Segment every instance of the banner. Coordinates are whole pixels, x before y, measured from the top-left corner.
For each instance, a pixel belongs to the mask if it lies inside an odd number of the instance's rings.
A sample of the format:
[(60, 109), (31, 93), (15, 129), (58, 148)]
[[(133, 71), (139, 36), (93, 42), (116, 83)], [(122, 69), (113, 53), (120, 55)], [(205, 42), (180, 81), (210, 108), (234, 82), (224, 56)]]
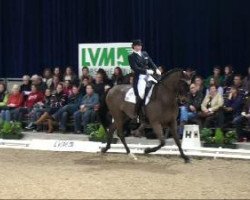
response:
[(90, 44), (86, 43), (86, 44), (82, 43), (84, 44), (79, 44), (79, 50), (78, 48), (79, 58), (79, 67), (78, 65), (79, 76), (83, 75), (82, 74), (82, 68), (84, 67), (88, 67), (91, 75), (95, 75), (95, 73), (99, 68), (103, 68), (107, 73), (109, 77), (114, 73), (114, 68), (118, 66), (122, 69), (123, 73), (126, 74), (130, 72), (130, 69), (128, 61), (128, 55), (132, 52), (131, 43), (94, 43)]

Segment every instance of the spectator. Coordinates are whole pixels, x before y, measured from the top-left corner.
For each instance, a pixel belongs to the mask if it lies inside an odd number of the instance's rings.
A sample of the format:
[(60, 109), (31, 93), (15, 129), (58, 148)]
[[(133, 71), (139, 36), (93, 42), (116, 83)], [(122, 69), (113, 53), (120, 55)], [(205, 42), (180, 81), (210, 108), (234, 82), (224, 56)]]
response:
[(88, 77), (84, 77), (82, 80), (81, 84), (80, 82), (79, 92), (83, 95), (81, 96), (85, 96), (86, 92), (86, 87), (89, 83), (90, 84), (89, 78)]
[(17, 121), (22, 121), (24, 115), (29, 113), (32, 109), (35, 104), (39, 102), (43, 102), (44, 101), (44, 97), (43, 93), (38, 90), (38, 86), (36, 85), (32, 85), (31, 88), (31, 92), (28, 96), (26, 102), (25, 100), (24, 106), (16, 109), (15, 110), (13, 114), (14, 120)]
[(162, 75), (166, 74), (167, 72), (166, 68), (163, 66), (159, 66), (158, 68), (160, 71)]
[(58, 77), (60, 83), (60, 81), (64, 81), (63, 80), (62, 74), (60, 68), (61, 67), (56, 66), (58, 67), (55, 67), (53, 73), (53, 77), (56, 77), (54, 76)]
[(222, 85), (224, 88), (229, 87), (232, 85), (233, 85), (233, 81), (234, 77), (233, 73), (233, 69), (231, 65), (227, 65), (226, 67), (225, 65), (224, 71), (224, 75), (222, 83)]
[(210, 79), (213, 78), (214, 78), (215, 82), (219, 85), (217, 86), (221, 86), (223, 82), (223, 77), (221, 75), (221, 71), (220, 66), (216, 66), (218, 65), (214, 66), (213, 71), (213, 75), (209, 76), (206, 80), (205, 82), (205, 86), (208, 88), (210, 84)]
[(112, 85), (116, 85), (123, 84), (124, 78), (122, 70), (120, 67), (116, 67), (114, 70), (114, 75), (113, 73), (111, 80), (112, 78)]
[(82, 68), (82, 72), (81, 81), (83, 81), (86, 77), (89, 81), (89, 83), (92, 83), (93, 79), (92, 76), (89, 75), (89, 68), (88, 67), (84, 67)]
[(109, 85), (111, 88), (113, 85), (112, 80), (108, 78), (108, 76), (105, 70), (101, 68), (99, 68), (97, 72), (97, 73), (102, 75), (102, 78), (104, 85)]
[(103, 79), (103, 75), (101, 73), (97, 73), (95, 79), (94, 89), (95, 93), (96, 93), (98, 94), (101, 99), (104, 94), (104, 89), (105, 85)]
[[(240, 115), (233, 120), (233, 124), (234, 124), (236, 128), (236, 132), (238, 137), (238, 141), (242, 142), (245, 139), (250, 139), (249, 131), (250, 123), (250, 98), (248, 98), (244, 107), (243, 108), (241, 115)], [(244, 130), (244, 124), (246, 124), (246, 129), (248, 130)]]
[[(244, 97), (246, 93), (244, 89), (242, 83), (243, 85), (242, 80), (242, 76), (240, 74), (236, 74), (234, 77), (233, 84), (234, 87), (236, 87), (239, 93), (242, 97)], [(224, 99), (227, 99), (229, 95), (231, 88), (232, 87), (227, 87), (225, 91), (224, 92)]]
[(20, 91), (20, 86), (15, 84), (12, 88), (8, 99), (7, 104), (4, 110), (2, 110), (1, 115), (2, 119), (6, 121), (11, 121), (11, 120), (13, 117), (14, 111), (22, 106), (24, 98), (22, 93)]
[(195, 84), (193, 82), (190, 86), (190, 94), (188, 97), (188, 99), (187, 104), (180, 107), (180, 124), (181, 130), (180, 135), (182, 135), (183, 130), (183, 126), (190, 120), (196, 119), (198, 114), (199, 111), (200, 113), (201, 108), (201, 104), (203, 100), (203, 96), (201, 92), (199, 92)]
[(72, 86), (71, 81), (67, 80), (66, 80), (64, 82), (64, 87), (63, 92), (68, 96), (70, 96), (72, 93)]
[(52, 83), (50, 88), (52, 93), (56, 92), (56, 89), (58, 85), (60, 82), (60, 80), (58, 76), (53, 76)]
[(67, 131), (66, 130), (66, 126), (67, 120), (70, 115), (72, 115), (78, 110), (83, 97), (82, 94), (79, 93), (79, 89), (75, 84), (72, 88), (72, 94), (69, 96), (67, 105), (66, 105), (61, 108), (56, 112), (52, 115), (52, 118), (57, 121), (59, 122), (59, 129), (63, 132)]
[(205, 89), (203, 78), (200, 76), (196, 76), (194, 80), (194, 83), (196, 87), (198, 92), (200, 92), (203, 96), (203, 98), (206, 94), (206, 87)]
[(223, 106), (224, 100), (223, 102), (223, 97), (218, 93), (216, 85), (211, 85), (210, 87), (209, 94), (205, 96), (204, 100), (202, 102), (201, 107), (201, 111), (199, 115), (201, 118), (203, 125), (203, 127), (211, 127), (211, 123), (213, 122), (217, 122), (214, 124), (218, 127), (221, 127), (222, 123), (223, 122), (219, 121), (219, 111), (222, 106)]
[(81, 132), (81, 124), (84, 128), (85, 130), (87, 123), (89, 123), (90, 118), (94, 111), (95, 106), (99, 104), (99, 98), (98, 94), (94, 93), (94, 89), (93, 85), (89, 84), (86, 88), (86, 95), (84, 96), (82, 101), (80, 105), (80, 110), (76, 111), (74, 114), (74, 121), (75, 133), (80, 134)]
[(47, 88), (46, 82), (45, 84), (42, 80), (42, 77), (41, 77), (37, 75), (33, 75), (31, 78), (33, 86), (34, 85), (36, 85), (38, 90), (44, 93)]
[(23, 81), (23, 82), (20, 89), (24, 96), (24, 100), (26, 100), (31, 91), (31, 83), (30, 76), (26, 75), (24, 75), (22, 79)]
[(244, 78), (243, 83), (243, 88), (246, 92), (248, 95), (250, 92), (250, 65), (248, 68), (248, 75)]
[(239, 93), (238, 89), (234, 86), (232, 86), (230, 90), (230, 92), (228, 98), (225, 100), (222, 115), (222, 119), (220, 120), (224, 123), (224, 127), (231, 125), (232, 121), (235, 119), (239, 116), (240, 116), (243, 104), (243, 99), (241, 95)]
[(4, 83), (0, 83), (0, 111), (3, 109), (5, 109), (7, 104), (8, 98), (8, 94), (6, 90), (7, 90), (6, 87), (6, 85)]
[[(215, 79), (212, 77), (210, 79), (210, 84), (208, 85), (216, 85), (217, 86), (217, 90), (220, 95), (223, 96), (223, 87), (219, 86)], [(209, 93), (209, 87), (206, 91), (206, 95), (210, 94)]]
[(45, 82), (47, 86), (47, 88), (50, 88), (52, 83), (53, 77), (52, 72), (50, 68), (45, 68), (43, 72), (43, 82)]
[(78, 83), (78, 79), (74, 72), (75, 71), (73, 71), (71, 66), (68, 66), (65, 71), (65, 73), (63, 79), (65, 81), (71, 81), (72, 84), (76, 84)]
[[(52, 93), (50, 89), (46, 89), (45, 94), (44, 104), (43, 102), (39, 102), (34, 105), (33, 108), (29, 114), (30, 118), (30, 123), (25, 128), (25, 129), (30, 130), (31, 130), (34, 122), (39, 119), (42, 114), (48, 109), (49, 109), (50, 105), (51, 105), (51, 101)], [(37, 126), (37, 131), (41, 130), (41, 127), (39, 126)]]
[(193, 80), (192, 80), (194, 77), (195, 72), (191, 67), (187, 67), (185, 71), (186, 73), (187, 79), (189, 83), (190, 85), (191, 83)]
[(51, 96), (50, 104), (49, 106), (44, 112), (38, 120), (31, 124), (30, 128), (33, 129), (37, 126), (40, 125), (46, 121), (48, 122), (48, 133), (52, 133), (53, 131), (53, 123), (52, 118), (51, 116), (61, 108), (65, 105), (66, 105), (67, 101), (67, 96), (63, 91), (63, 84), (59, 83), (57, 87), (57, 89), (56, 93)]

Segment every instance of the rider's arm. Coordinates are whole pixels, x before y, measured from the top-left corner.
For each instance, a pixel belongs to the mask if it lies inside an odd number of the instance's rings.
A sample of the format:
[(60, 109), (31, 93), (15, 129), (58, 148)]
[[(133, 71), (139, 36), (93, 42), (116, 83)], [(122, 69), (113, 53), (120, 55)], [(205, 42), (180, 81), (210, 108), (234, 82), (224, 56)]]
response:
[(147, 74), (146, 68), (145, 70), (144, 68), (139, 66), (136, 61), (134, 56), (132, 54), (128, 56), (128, 60), (130, 65), (134, 72), (141, 74)]
[(151, 58), (151, 56), (150, 58), (147, 52), (145, 52), (145, 54), (148, 58), (149, 62), (149, 66), (151, 69), (156, 70), (157, 68), (157, 67)]

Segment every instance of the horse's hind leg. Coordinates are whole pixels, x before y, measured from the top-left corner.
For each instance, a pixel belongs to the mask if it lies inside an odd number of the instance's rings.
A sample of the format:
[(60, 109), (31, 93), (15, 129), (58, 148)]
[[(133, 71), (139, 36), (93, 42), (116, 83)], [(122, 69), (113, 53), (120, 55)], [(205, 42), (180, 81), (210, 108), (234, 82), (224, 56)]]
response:
[(125, 148), (128, 155), (130, 152), (130, 150), (126, 142), (125, 136), (123, 130), (123, 128), (124, 122), (120, 122), (117, 126), (117, 134)]
[(170, 130), (173, 137), (177, 146), (178, 146), (181, 156), (184, 160), (186, 163), (190, 162), (190, 161), (189, 157), (185, 155), (181, 146), (181, 144), (179, 138), (177, 134), (177, 123), (175, 119), (173, 123), (171, 123)]
[(101, 150), (102, 153), (106, 153), (108, 150), (109, 149), (110, 149), (113, 137), (113, 134), (115, 130), (115, 126), (113, 123), (110, 127), (109, 131), (107, 133), (107, 143), (105, 148), (104, 146)]
[(162, 124), (157, 123), (159, 124), (152, 124), (152, 127), (155, 133), (160, 141), (160, 144), (158, 146), (151, 148), (146, 148), (144, 152), (144, 153), (148, 154), (149, 153), (154, 152), (158, 150), (165, 145), (165, 139), (162, 126), (160, 125)]

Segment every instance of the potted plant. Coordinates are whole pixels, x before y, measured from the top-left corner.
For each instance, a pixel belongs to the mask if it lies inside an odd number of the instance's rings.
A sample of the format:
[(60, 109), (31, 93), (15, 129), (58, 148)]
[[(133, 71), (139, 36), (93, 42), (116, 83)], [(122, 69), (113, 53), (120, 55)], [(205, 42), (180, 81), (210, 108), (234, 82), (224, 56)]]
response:
[(0, 138), (7, 139), (20, 139), (24, 136), (23, 135), (21, 132), (22, 130), (21, 123), (17, 122), (13, 122), (1, 121), (0, 124)]
[(235, 149), (236, 148), (236, 144), (233, 143), (236, 141), (236, 132), (234, 131), (229, 131), (224, 134), (220, 128), (215, 129), (215, 133), (210, 129), (205, 128), (201, 130), (201, 139), (204, 143), (203, 144), (204, 147), (214, 147), (231, 148)]
[[(107, 141), (107, 134), (105, 128), (99, 123), (91, 123), (87, 125), (85, 133), (88, 135), (89, 135), (89, 140), (92, 141), (96, 141), (104, 143), (108, 142)], [(117, 138), (113, 138), (112, 143), (117, 143)]]

